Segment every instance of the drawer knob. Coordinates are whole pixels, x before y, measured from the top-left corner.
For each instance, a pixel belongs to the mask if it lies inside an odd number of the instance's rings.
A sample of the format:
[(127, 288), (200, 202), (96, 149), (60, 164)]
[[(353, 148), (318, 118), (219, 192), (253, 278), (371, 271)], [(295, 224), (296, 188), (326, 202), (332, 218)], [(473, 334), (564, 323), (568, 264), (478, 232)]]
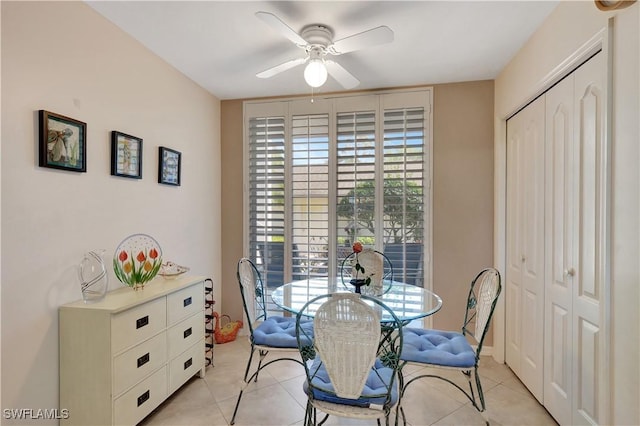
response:
[(139, 329), (149, 324), (149, 315), (145, 316), (136, 320), (136, 329)]
[(150, 396), (150, 391), (148, 390), (145, 392), (137, 398), (137, 404), (138, 408), (140, 406), (148, 400)]
[(183, 300), (183, 307), (186, 307), (192, 304), (192, 297), (189, 297)]
[(192, 329), (191, 327), (187, 329), (183, 332), (183, 338), (187, 339), (185, 338), (189, 337), (192, 333)]

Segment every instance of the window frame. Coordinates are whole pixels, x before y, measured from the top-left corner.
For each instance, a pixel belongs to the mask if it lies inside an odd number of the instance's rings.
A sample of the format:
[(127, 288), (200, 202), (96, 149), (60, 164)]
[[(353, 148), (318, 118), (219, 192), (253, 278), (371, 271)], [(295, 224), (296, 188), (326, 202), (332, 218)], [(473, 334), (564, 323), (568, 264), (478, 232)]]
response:
[[(424, 117), (424, 230), (423, 287), (430, 290), (433, 288), (432, 252), (433, 242), (432, 224), (433, 220), (432, 195), (433, 163), (433, 87), (415, 89), (374, 91), (361, 94), (354, 93), (329, 95), (314, 98), (312, 103), (308, 97), (281, 98), (270, 100), (248, 100), (243, 102), (243, 255), (249, 255), (250, 242), (249, 221), (250, 217), (249, 194), (249, 148), (249, 122), (252, 117), (265, 117), (284, 116), (285, 158), (291, 158), (292, 152), (291, 134), (292, 116), (297, 115), (327, 113), (329, 120), (329, 205), (328, 220), (331, 225), (328, 230), (329, 243), (337, 241), (336, 228), (337, 219), (335, 202), (337, 190), (336, 186), (337, 114), (344, 112), (352, 112), (370, 109), (375, 111), (375, 129), (376, 181), (384, 179), (384, 110), (399, 108), (424, 107)], [(292, 259), (291, 244), (285, 244), (284, 282), (291, 281)], [(285, 183), (292, 184), (292, 161), (285, 161)], [(376, 203), (376, 229), (380, 229), (382, 222), (382, 203)], [(336, 260), (336, 244), (328, 244), (328, 257)], [(337, 277), (338, 271), (334, 261), (329, 264), (329, 276)], [(293, 212), (291, 208), (285, 208), (285, 223), (291, 224)], [(285, 206), (292, 206), (292, 191), (285, 190)], [(284, 241), (292, 241), (292, 231), (288, 225), (284, 231)], [(383, 185), (377, 185), (377, 199), (383, 199)], [(378, 238), (375, 249), (382, 250), (383, 240)]]

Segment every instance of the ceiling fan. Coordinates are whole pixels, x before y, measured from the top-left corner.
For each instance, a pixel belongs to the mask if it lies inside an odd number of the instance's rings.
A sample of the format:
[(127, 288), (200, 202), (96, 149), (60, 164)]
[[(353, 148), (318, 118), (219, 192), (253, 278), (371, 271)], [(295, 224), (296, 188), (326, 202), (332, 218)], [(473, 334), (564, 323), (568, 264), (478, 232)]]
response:
[(335, 56), (390, 42), (395, 38), (392, 30), (385, 26), (380, 26), (334, 41), (333, 40), (334, 33), (330, 27), (323, 24), (313, 24), (305, 26), (299, 34), (292, 29), (278, 17), (271, 13), (259, 11), (255, 15), (260, 19), (306, 52), (306, 57), (293, 59), (256, 74), (260, 78), (269, 78), (275, 75), (308, 62), (304, 72), (305, 81), (312, 87), (320, 87), (326, 82), (327, 74), (331, 75), (338, 83), (346, 89), (350, 89), (355, 87), (361, 82), (338, 63), (325, 57), (330, 55)]

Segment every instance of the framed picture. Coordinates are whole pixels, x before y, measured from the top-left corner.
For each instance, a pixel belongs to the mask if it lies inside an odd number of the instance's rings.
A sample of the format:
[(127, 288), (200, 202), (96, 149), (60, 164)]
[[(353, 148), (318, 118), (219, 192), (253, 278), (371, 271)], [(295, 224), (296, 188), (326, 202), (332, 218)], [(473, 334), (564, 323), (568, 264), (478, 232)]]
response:
[(78, 172), (86, 172), (86, 123), (68, 117), (43, 110), (39, 110), (39, 166)]
[(111, 138), (111, 175), (138, 179), (142, 179), (142, 153), (143, 139), (116, 131), (112, 131)]
[(158, 183), (170, 185), (180, 186), (181, 164), (181, 153), (178, 151), (164, 147), (159, 147), (159, 160)]

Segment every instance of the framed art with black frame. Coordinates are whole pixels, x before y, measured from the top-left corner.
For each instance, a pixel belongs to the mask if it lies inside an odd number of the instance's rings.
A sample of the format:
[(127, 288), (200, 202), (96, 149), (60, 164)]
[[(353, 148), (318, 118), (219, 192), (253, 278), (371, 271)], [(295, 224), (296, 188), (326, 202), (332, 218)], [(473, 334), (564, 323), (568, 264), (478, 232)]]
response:
[(39, 110), (39, 166), (44, 167), (79, 172), (86, 172), (86, 123), (61, 115), (44, 110)]
[(181, 152), (165, 147), (159, 147), (159, 160), (158, 179), (158, 183), (177, 186), (180, 186), (181, 182)]
[(111, 136), (111, 175), (137, 179), (142, 179), (142, 155), (143, 139), (116, 131), (112, 131)]

